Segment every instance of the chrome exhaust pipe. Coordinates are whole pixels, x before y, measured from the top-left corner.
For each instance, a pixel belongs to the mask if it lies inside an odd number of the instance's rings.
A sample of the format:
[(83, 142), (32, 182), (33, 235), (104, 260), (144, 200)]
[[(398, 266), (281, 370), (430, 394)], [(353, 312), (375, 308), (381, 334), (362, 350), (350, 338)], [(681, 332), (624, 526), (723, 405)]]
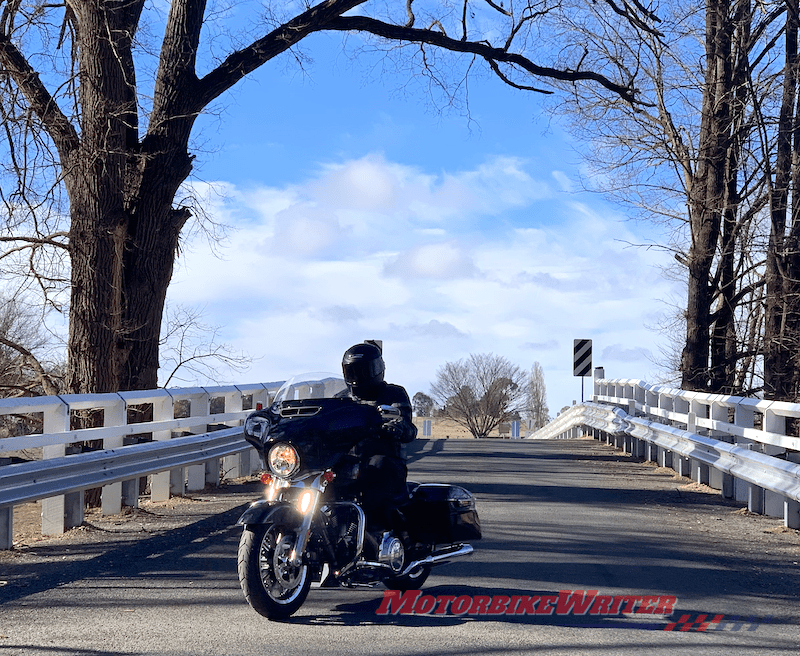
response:
[(337, 577), (343, 577), (357, 572), (363, 570), (377, 570), (385, 572), (394, 576), (403, 576), (408, 574), (418, 567), (430, 565), (442, 564), (453, 558), (472, 554), (474, 550), (472, 546), (468, 544), (462, 544), (457, 547), (431, 554), (423, 559), (414, 561), (400, 571), (395, 571), (388, 565), (384, 563), (364, 560), (352, 562), (345, 566), (341, 571), (337, 573)]
[(434, 553), (420, 560), (413, 561), (398, 574), (398, 576), (404, 576), (410, 573), (415, 569), (421, 566), (440, 564), (447, 562), (449, 559), (472, 554), (474, 550), (470, 544), (463, 544), (449, 551)]

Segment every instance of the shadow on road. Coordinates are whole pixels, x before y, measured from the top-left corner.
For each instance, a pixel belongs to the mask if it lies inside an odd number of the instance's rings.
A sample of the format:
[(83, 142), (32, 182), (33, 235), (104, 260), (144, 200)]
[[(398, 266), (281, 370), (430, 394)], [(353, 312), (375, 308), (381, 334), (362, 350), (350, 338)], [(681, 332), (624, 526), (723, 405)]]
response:
[[(157, 578), (161, 575), (176, 578), (198, 579), (217, 571), (224, 571), (235, 578), (239, 530), (234, 525), (248, 504), (244, 504), (226, 512), (214, 515), (183, 527), (169, 530), (149, 538), (134, 537), (108, 542), (79, 543), (68, 542), (28, 548), (27, 553), (44, 561), (31, 564), (27, 558), (7, 559), (0, 562), (0, 579), (7, 580), (7, 584), (0, 588), (0, 605), (12, 601), (84, 579), (112, 578), (135, 579), (140, 577)], [(208, 548), (212, 541), (227, 542), (224, 556), (211, 558), (189, 558)]]

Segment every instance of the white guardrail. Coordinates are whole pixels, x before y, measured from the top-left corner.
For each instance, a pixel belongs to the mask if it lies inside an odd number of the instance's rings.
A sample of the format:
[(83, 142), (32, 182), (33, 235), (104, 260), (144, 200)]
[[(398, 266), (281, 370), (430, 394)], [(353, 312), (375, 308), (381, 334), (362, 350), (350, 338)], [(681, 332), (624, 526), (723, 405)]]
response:
[(549, 439), (575, 437), (587, 430), (594, 438), (603, 439), (628, 453), (654, 462), (721, 491), (724, 497), (746, 502), (750, 511), (777, 517), (783, 516), (785, 527), (800, 528), (800, 463), (800, 438), (787, 434), (787, 419), (800, 418), (800, 404), (767, 401), (756, 399), (685, 391), (635, 380), (606, 380), (600, 370), (596, 372), (593, 401), (574, 406), (541, 429), (530, 435), (529, 439)]
[[(255, 451), (242, 437), (242, 420), (259, 404), (266, 405), (281, 383), (123, 392), (107, 394), (0, 399), (0, 415), (39, 416), (43, 425), (43, 433), (0, 439), (0, 459), (12, 452), (40, 449), (43, 459), (0, 465), (0, 549), (10, 549), (13, 544), (13, 509), (15, 505), (42, 499), (42, 531), (44, 535), (55, 535), (84, 522), (84, 491), (101, 486), (101, 513), (119, 514), (123, 505), (137, 506), (140, 478), (150, 475), (151, 500), (164, 502), (172, 495), (203, 489), (207, 483), (218, 483), (222, 472), (227, 478), (248, 475), (259, 466)], [(74, 412), (103, 410), (102, 427), (76, 430), (70, 428)], [(67, 456), (71, 444), (102, 439), (102, 450)], [(152, 421), (129, 424), (129, 409), (152, 409)], [(211, 400), (224, 400), (224, 411), (211, 414)], [(124, 446), (125, 439), (143, 435), (150, 441)], [(175, 419), (177, 405), (189, 416)]]

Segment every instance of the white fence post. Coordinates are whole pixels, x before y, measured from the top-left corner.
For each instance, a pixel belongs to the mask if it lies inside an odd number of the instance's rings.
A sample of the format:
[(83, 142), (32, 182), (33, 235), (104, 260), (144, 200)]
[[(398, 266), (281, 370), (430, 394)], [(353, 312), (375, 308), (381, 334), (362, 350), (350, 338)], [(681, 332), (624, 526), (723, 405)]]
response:
[[(226, 478), (238, 478), (243, 476), (247, 476), (251, 473), (250, 464), (250, 450), (237, 454), (223, 458), (223, 470)], [(241, 412), (243, 407), (243, 402), (242, 395), (238, 388), (233, 388), (235, 389), (224, 394), (225, 409), (225, 413), (234, 412)], [(240, 425), (240, 421), (228, 422), (225, 425), (233, 427)]]
[[(206, 463), (191, 466), (187, 468), (187, 491), (199, 491), (204, 489), (207, 481), (207, 468), (212, 470), (217, 469), (213, 483), (217, 485), (219, 477), (219, 460), (215, 459)], [(209, 395), (204, 389), (202, 392), (189, 398), (190, 406), (190, 416), (203, 417), (203, 423), (190, 427), (189, 431), (194, 434), (201, 434), (207, 432), (207, 426), (206, 419), (209, 413)]]
[[(103, 486), (101, 493), (101, 514), (106, 515), (115, 515), (121, 513), (122, 505), (122, 481)], [(103, 426), (123, 426), (126, 422), (126, 404), (120, 396), (116, 404), (104, 408)], [(125, 437), (121, 434), (103, 438), (103, 449), (113, 449), (123, 447)]]
[[(47, 498), (42, 500), (42, 535), (58, 535), (63, 534), (64, 530), (83, 523), (84, 513), (84, 493), (82, 491), (60, 496)], [(70, 414), (68, 405), (60, 399), (59, 405), (45, 410), (43, 414), (43, 433), (54, 433), (67, 432), (70, 427)], [(43, 446), (43, 459), (63, 457), (66, 451), (65, 444)]]
[[(168, 501), (171, 493), (182, 496), (184, 494), (183, 467), (175, 470), (156, 473), (151, 476), (151, 500), (155, 502)], [(174, 410), (172, 398), (165, 390), (161, 397), (153, 401), (153, 421), (165, 421), (174, 418)], [(163, 441), (171, 439), (172, 431), (168, 430), (153, 431), (153, 441)]]
[[(785, 524), (789, 519), (785, 516), (786, 508), (784, 501), (786, 497), (768, 490), (762, 490), (763, 500), (763, 513), (769, 516), (779, 516), (784, 515)], [(771, 407), (764, 410), (764, 431), (786, 435), (786, 416), (777, 414)], [(768, 455), (778, 455), (783, 453), (786, 449), (773, 445), (766, 444), (761, 446), (761, 450)]]
[(596, 403), (597, 397), (603, 394), (600, 383), (605, 377), (604, 367), (595, 367), (593, 373), (593, 399)]

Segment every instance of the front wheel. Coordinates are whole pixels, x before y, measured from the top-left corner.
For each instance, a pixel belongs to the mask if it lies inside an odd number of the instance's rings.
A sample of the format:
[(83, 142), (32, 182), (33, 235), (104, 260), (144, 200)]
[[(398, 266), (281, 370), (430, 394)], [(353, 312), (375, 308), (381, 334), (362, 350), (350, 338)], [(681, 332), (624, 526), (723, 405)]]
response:
[(264, 525), (246, 526), (240, 540), (238, 554), (238, 572), (240, 583), (246, 599), (253, 609), (261, 615), (274, 620), (287, 618), (296, 612), (305, 601), (311, 585), (311, 578), (308, 566), (304, 564), (298, 566), (291, 564), (291, 555), (296, 538), (295, 530), (280, 525)]

